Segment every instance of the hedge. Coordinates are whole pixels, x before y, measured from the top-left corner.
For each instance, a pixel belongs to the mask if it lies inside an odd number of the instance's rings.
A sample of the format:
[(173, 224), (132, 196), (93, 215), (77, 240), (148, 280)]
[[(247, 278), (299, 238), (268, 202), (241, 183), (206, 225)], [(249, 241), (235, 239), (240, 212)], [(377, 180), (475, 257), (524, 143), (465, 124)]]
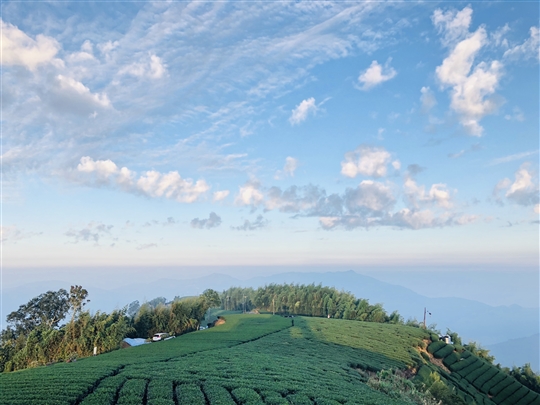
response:
[[(465, 359), (461, 357), (461, 360), (456, 362), (450, 366), (450, 370), (455, 371), (460, 371), (466, 368), (480, 360), (475, 356), (472, 356)], [(460, 374), (463, 376), (463, 374), (459, 373)]]
[(474, 381), (476, 380), (483, 375), (487, 373), (491, 370), (493, 366), (487, 363), (483, 362), (483, 363), (480, 367), (466, 375), (465, 378), (474, 385)]
[(454, 352), (454, 346), (450, 344), (448, 344), (446, 345), (434, 353), (434, 357), (441, 359), (446, 357), (452, 353)]
[(519, 387), (517, 391), (516, 391), (505, 399), (501, 404), (502, 405), (516, 405), (521, 402), (521, 398), (522, 399), (527, 395), (530, 390), (526, 387), (524, 386), (520, 386), (522, 387)]
[[(468, 366), (458, 371), (459, 374), (470, 382), (472, 382), (468, 377), (470, 374), (475, 373), (482, 368), (485, 364), (482, 360), (477, 360)], [(475, 378), (478, 376), (477, 374)]]
[[(509, 385), (507, 385), (503, 388), (494, 394), (493, 399), (495, 403), (501, 404), (508, 398), (514, 394), (521, 388), (524, 386), (518, 382), (514, 379)], [(516, 405), (515, 403), (512, 405)]]
[(537, 393), (533, 391), (529, 390), (528, 394), (520, 400), (520, 404), (525, 405), (540, 404), (540, 395)]
[(448, 367), (453, 364), (460, 360), (461, 357), (460, 354), (454, 351), (454, 352), (451, 353), (443, 359), (443, 364), (447, 367)]
[(505, 376), (507, 377), (498, 384), (492, 387), (488, 392), (488, 394), (493, 396), (493, 397), (497, 396), (497, 395), (508, 387), (515, 384), (519, 384), (513, 377), (507, 376)]
[(483, 392), (487, 394), (487, 391), (482, 390), (482, 386), (487, 382), (493, 378), (499, 373), (503, 373), (500, 370), (493, 366), (491, 366), (487, 371), (482, 374), (476, 379), (473, 381), (473, 385)]
[(482, 386), (480, 388), (481, 391), (487, 394), (490, 390), (490, 389), (498, 384), (507, 378), (507, 376), (504, 372), (501, 371), (488, 381)]
[(446, 345), (446, 343), (442, 341), (438, 341), (431, 343), (428, 347), (428, 352), (432, 354), (436, 352)]
[(206, 405), (206, 401), (200, 387), (194, 384), (186, 384), (184, 385), (180, 385), (176, 387), (176, 393), (179, 405)]

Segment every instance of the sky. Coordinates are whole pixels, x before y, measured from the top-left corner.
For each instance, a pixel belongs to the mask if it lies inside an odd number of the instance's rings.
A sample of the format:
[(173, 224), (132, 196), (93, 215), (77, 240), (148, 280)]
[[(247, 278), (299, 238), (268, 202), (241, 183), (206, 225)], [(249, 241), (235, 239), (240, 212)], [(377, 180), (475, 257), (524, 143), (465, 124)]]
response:
[(426, 269), (539, 271), (539, 2), (334, 2), (330, 1), (56, 2), (5, 2), (1, 5), (2, 71), (2, 281), (5, 287), (36, 279), (68, 278), (89, 269), (100, 279), (119, 277), (133, 268), (168, 269), (178, 277), (194, 276), (193, 268), (257, 273), (259, 267), (291, 269)]

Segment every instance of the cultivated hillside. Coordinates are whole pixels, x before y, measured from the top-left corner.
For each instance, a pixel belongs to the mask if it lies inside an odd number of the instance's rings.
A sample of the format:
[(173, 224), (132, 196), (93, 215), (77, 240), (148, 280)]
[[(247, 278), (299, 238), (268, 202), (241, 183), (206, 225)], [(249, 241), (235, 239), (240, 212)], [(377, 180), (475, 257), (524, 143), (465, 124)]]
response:
[[(0, 403), (13, 405), (44, 404), (104, 405), (249, 404), (308, 404), (387, 405), (408, 403), (369, 387), (368, 380), (377, 371), (394, 368), (406, 371), (405, 375), (415, 381), (422, 379), (431, 384), (436, 373), (470, 404), (473, 398), (480, 404), (540, 404), (539, 397), (519, 384), (514, 391), (515, 382), (496, 382), (485, 394), (477, 390), (472, 374), (489, 382), (499, 378), (495, 367), (486, 364), (466, 352), (457, 354), (452, 346), (430, 343), (430, 335), (425, 330), (405, 326), (318, 318), (286, 318), (268, 315), (239, 315), (226, 315), (226, 323), (217, 327), (184, 335), (168, 341), (120, 350), (75, 362), (19, 371), (0, 375)], [(507, 393), (518, 402), (499, 401)], [(445, 358), (442, 363), (426, 352), (426, 348), (437, 356)], [(501, 388), (490, 402), (489, 397), (494, 387)], [(445, 371), (446, 363), (450, 369)]]

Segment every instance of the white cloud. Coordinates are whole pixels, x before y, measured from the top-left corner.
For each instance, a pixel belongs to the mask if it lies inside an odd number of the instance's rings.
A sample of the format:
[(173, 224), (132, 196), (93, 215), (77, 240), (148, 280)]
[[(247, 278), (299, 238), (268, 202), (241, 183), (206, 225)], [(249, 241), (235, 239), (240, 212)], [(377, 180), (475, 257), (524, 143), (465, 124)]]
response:
[(518, 107), (514, 107), (513, 109), (513, 113), (511, 114), (506, 114), (504, 118), (507, 120), (514, 121), (522, 122), (525, 120), (525, 116), (522, 110)]
[(540, 204), (536, 204), (534, 207), (534, 211), (536, 214), (540, 214)]
[(360, 174), (365, 176), (380, 177), (386, 176), (387, 172), (387, 166), (390, 162), (391, 158), (391, 154), (381, 147), (373, 147), (362, 145), (354, 151), (345, 154), (345, 159), (341, 164), (341, 173), (346, 176), (353, 178)]
[(230, 191), (228, 190), (220, 190), (222, 191), (217, 191), (213, 193), (213, 201), (215, 202), (224, 200), (230, 193)]
[(294, 174), (298, 166), (298, 160), (292, 157), (287, 157), (283, 169), (277, 171), (274, 177), (276, 179), (280, 179), (285, 176), (295, 177), (294, 176)]
[(155, 55), (151, 54), (148, 59), (143, 62), (135, 62), (127, 66), (120, 69), (119, 74), (124, 74), (131, 75), (137, 77), (147, 77), (153, 79), (159, 79), (167, 75), (167, 66), (163, 63), (161, 58)]
[[(268, 190), (265, 202), (265, 210), (272, 210), (277, 209), (282, 212), (294, 213), (303, 212), (313, 215), (313, 212), (317, 212), (327, 209), (326, 196), (325, 192), (318, 187), (311, 185), (300, 187), (294, 185), (284, 190), (278, 187), (272, 187)], [(338, 211), (341, 209), (341, 200), (340, 198)]]
[(292, 157), (288, 157), (287, 156), (285, 165), (283, 169), (283, 170), (285, 174), (290, 176), (294, 176), (294, 173), (298, 166), (298, 160)]
[(0, 19), (0, 22), (2, 34), (1, 38), (2, 50), (2, 65), (14, 65), (23, 66), (32, 71), (35, 71), (39, 65), (50, 63), (54, 61), (54, 57), (58, 53), (60, 46), (58, 42), (53, 38), (41, 34), (37, 35), (35, 40), (30, 37), (20, 30), (15, 26)]
[(110, 160), (99, 160), (95, 161), (89, 157), (83, 157), (77, 167), (78, 172), (94, 175), (91, 179), (86, 178), (81, 180), (87, 184), (104, 185), (109, 185), (114, 187), (118, 187), (124, 191), (145, 195), (151, 197), (162, 197), (175, 200), (179, 202), (191, 203), (196, 201), (210, 189), (210, 188), (204, 180), (198, 180), (194, 182), (190, 179), (183, 179), (177, 171), (173, 171), (166, 173), (161, 173), (157, 171), (147, 171), (138, 178), (134, 172), (125, 167), (119, 168), (115, 163)]
[(203, 219), (195, 218), (191, 221), (190, 225), (194, 228), (199, 229), (205, 229), (203, 228), (209, 229), (217, 227), (222, 223), (221, 217), (214, 212), (211, 212), (208, 219)]
[(421, 205), (430, 204), (435, 204), (442, 208), (449, 209), (452, 207), (452, 196), (446, 185), (441, 183), (433, 184), (428, 192), (425, 191), (425, 186), (418, 185), (412, 178), (408, 177), (404, 183), (404, 191), (406, 200), (415, 208), (419, 208)]
[(264, 198), (263, 194), (260, 190), (260, 183), (256, 180), (250, 180), (243, 186), (239, 187), (239, 192), (235, 199), (235, 205), (242, 205), (251, 206), (255, 208), (262, 203)]
[(304, 100), (292, 110), (292, 113), (289, 119), (290, 125), (296, 125), (306, 120), (309, 115), (315, 115), (319, 107), (315, 104), (315, 100), (312, 96), (311, 98)]
[(428, 113), (437, 103), (437, 102), (433, 93), (430, 89), (429, 87), (422, 87), (421, 90), (421, 96), (420, 98), (422, 105), (421, 109), (422, 113)]
[(182, 179), (180, 175), (177, 171), (172, 171), (168, 173), (161, 173), (153, 170), (148, 171), (139, 178), (136, 183), (136, 188), (148, 196), (155, 197), (165, 197), (168, 199), (173, 199), (179, 202), (191, 203), (199, 199), (200, 196), (208, 191), (209, 187), (204, 180), (199, 180), (194, 183), (191, 179)]
[(354, 189), (347, 189), (344, 200), (344, 204), (349, 213), (357, 213), (367, 209), (373, 211), (388, 211), (393, 207), (395, 200), (391, 188), (381, 183), (369, 180), (365, 180), (360, 183), (358, 187)]
[(439, 9), (435, 10), (432, 16), (432, 22), (438, 30), (440, 34), (443, 34), (442, 42), (446, 46), (450, 46), (461, 40), (468, 35), (472, 17), (472, 9), (468, 6), (463, 9), (464, 10), (458, 11), (452, 10), (445, 12)]
[(538, 178), (535, 179), (535, 173), (529, 170), (529, 164), (524, 163), (515, 174), (515, 180), (509, 187), (505, 194), (506, 198), (517, 204), (526, 206), (538, 204), (539, 198), (539, 189)]
[(118, 41), (114, 41), (114, 42), (109, 40), (108, 42), (98, 44), (97, 46), (101, 53), (106, 54), (110, 53), (113, 50), (119, 46), (119, 42)]
[[(467, 33), (466, 38), (458, 42), (451, 50), (450, 54), (436, 70), (436, 74), (442, 86), (451, 88), (451, 108), (459, 114), (460, 122), (470, 135), (481, 136), (483, 131), (479, 121), (486, 115), (493, 113), (499, 105), (494, 98), (488, 98), (494, 94), (502, 74), (503, 65), (497, 60), (487, 63), (482, 61), (473, 67), (475, 58), (480, 49), (487, 43), (487, 36), (485, 28), (481, 27), (471, 34)], [(443, 42), (447, 44), (453, 43), (446, 37), (447, 33), (452, 39), (458, 39), (464, 36), (463, 31), (467, 19), (459, 14), (451, 14), (459, 21), (454, 24), (447, 17), (439, 27), (444, 26), (445, 37)], [(434, 22), (438, 21), (434, 16)]]
[(374, 87), (395, 77), (398, 73), (389, 65), (391, 60), (392, 59), (388, 59), (384, 66), (381, 66), (375, 59), (371, 64), (369, 68), (362, 72), (358, 78), (358, 81), (362, 84), (361, 89), (364, 90), (368, 90)]
[(521, 58), (526, 60), (532, 58), (540, 60), (540, 31), (538, 27), (530, 27), (530, 35), (528, 39), (524, 41), (524, 43), (520, 45), (517, 45), (507, 50), (504, 54), (504, 58), (512, 59), (516, 59)]
[(92, 93), (89, 88), (82, 83), (72, 78), (61, 75), (57, 75), (52, 91), (48, 95), (48, 100), (52, 106), (56, 107), (60, 111), (64, 113), (69, 112), (86, 116), (93, 114), (97, 110), (112, 109), (112, 105), (106, 93)]

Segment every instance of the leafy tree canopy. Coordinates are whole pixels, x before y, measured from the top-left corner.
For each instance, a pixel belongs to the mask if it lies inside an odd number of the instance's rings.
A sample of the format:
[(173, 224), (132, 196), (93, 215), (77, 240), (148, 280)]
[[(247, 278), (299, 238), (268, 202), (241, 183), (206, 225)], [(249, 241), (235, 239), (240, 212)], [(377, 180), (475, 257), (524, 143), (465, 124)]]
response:
[(7, 317), (7, 322), (13, 326), (18, 334), (25, 334), (38, 327), (43, 327), (50, 329), (57, 327), (60, 321), (65, 318), (70, 309), (70, 302), (68, 293), (64, 288), (57, 291), (49, 291), (38, 296), (32, 299), (27, 303), (20, 306), (18, 310), (11, 312)]

